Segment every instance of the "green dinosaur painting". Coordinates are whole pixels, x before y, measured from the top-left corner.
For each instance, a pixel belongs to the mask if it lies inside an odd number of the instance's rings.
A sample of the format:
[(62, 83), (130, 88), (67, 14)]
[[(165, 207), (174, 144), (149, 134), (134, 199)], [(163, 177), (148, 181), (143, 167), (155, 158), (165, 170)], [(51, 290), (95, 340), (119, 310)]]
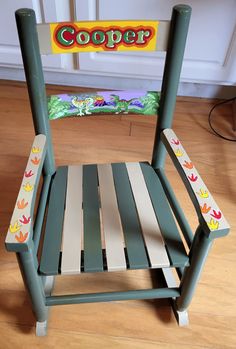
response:
[(159, 103), (159, 92), (135, 91), (102, 91), (95, 93), (86, 93), (75, 95), (66, 95), (68, 94), (50, 96), (48, 100), (48, 105), (49, 119), (55, 119), (70, 116), (84, 116), (94, 114), (102, 114), (106, 113), (111, 114), (132, 114), (153, 115), (157, 114)]

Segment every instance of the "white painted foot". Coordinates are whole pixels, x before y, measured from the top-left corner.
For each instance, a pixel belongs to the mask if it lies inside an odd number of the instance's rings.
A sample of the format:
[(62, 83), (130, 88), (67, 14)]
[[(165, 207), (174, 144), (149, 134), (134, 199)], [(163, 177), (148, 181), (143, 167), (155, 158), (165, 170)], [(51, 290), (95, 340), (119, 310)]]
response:
[(54, 284), (55, 276), (46, 276), (44, 286), (45, 295), (48, 296), (50, 296), (53, 289)]
[(179, 311), (176, 309), (175, 302), (176, 301), (172, 300), (172, 308), (177, 321), (179, 325), (179, 326), (183, 327), (184, 326), (188, 326), (189, 324), (189, 320), (188, 313), (185, 309), (185, 311)]
[[(180, 327), (181, 326), (188, 326), (189, 324), (189, 320), (188, 313), (185, 309), (185, 311), (178, 311), (176, 308), (175, 302), (175, 298), (173, 298), (171, 302), (172, 308), (177, 321)], [(175, 278), (172, 270), (170, 269), (172, 268), (162, 268), (163, 273), (166, 283), (168, 287), (177, 287), (179, 286)]]
[(46, 336), (47, 334), (47, 325), (48, 321), (47, 320), (43, 322), (38, 322), (37, 320), (36, 324), (36, 336)]

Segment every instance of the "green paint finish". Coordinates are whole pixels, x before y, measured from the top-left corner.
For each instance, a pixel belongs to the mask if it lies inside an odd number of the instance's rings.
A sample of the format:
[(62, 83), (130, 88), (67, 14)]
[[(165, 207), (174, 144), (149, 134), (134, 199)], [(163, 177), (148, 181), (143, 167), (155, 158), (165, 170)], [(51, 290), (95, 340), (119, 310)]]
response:
[(39, 250), (38, 249), (39, 244), (41, 236), (42, 227), (45, 215), (45, 210), (47, 202), (49, 191), (51, 180), (51, 176), (45, 176), (44, 179), (43, 186), (40, 197), (39, 202), (36, 219), (35, 218), (34, 231), (33, 239), (34, 241), (35, 251)]
[(147, 268), (149, 267), (148, 259), (145, 250), (141, 227), (139, 221), (138, 215), (131, 188), (128, 175), (126, 166), (124, 163), (120, 164), (112, 164), (113, 175), (115, 186), (121, 220), (122, 225), (123, 229), (130, 269)]
[(57, 275), (58, 273), (60, 255), (62, 236), (63, 226), (64, 212), (66, 192), (68, 167), (59, 167), (53, 179), (50, 193), (48, 211), (45, 232), (43, 247), (40, 266), (40, 273), (47, 275)]
[(164, 166), (165, 157), (166, 153), (164, 145), (162, 144), (160, 135), (163, 129), (167, 128), (171, 128), (179, 82), (183, 59), (191, 12), (191, 7), (187, 5), (178, 5), (173, 8), (169, 38), (162, 85), (158, 120), (155, 138), (152, 162), (152, 166), (155, 168), (160, 168)]
[(47, 320), (48, 314), (48, 309), (45, 304), (45, 294), (44, 294), (42, 278), (38, 275), (37, 270), (38, 265), (32, 242), (31, 243), (31, 248), (27, 251), (16, 254), (19, 265), (24, 283), (28, 291), (32, 304), (33, 311), (35, 315), (37, 321), (43, 322), (43, 321)]
[(163, 237), (165, 241), (166, 246), (171, 263), (171, 266), (179, 267), (184, 266), (188, 263), (188, 258), (180, 236), (172, 214), (167, 200), (160, 181), (157, 175), (152, 167), (147, 163), (141, 163), (140, 165), (142, 170), (149, 193), (153, 206), (161, 231)]
[(46, 305), (49, 306), (70, 304), (89, 303), (103, 302), (114, 301), (131, 300), (140, 299), (151, 299), (172, 298), (179, 297), (180, 293), (178, 288), (161, 288), (159, 289), (133, 290), (131, 291), (115, 292), (95, 293), (89, 294), (67, 295), (46, 297)]
[(191, 245), (193, 240), (193, 234), (190, 226), (179, 203), (171, 186), (167, 178), (163, 169), (158, 169), (156, 170), (155, 171), (159, 178), (167, 198), (174, 214), (183, 234), (187, 243), (189, 249)]
[(84, 272), (90, 272), (103, 271), (103, 259), (102, 255), (101, 234), (100, 226), (99, 203), (98, 189), (97, 166), (95, 165), (83, 165), (83, 211), (84, 233)]
[(18, 9), (15, 14), (18, 32), (22, 55), (27, 84), (33, 119), (35, 131), (36, 134), (44, 134), (47, 138), (47, 154), (44, 166), (44, 171), (46, 175), (52, 175), (55, 171), (55, 167), (53, 151), (51, 139), (51, 133), (48, 119), (47, 100), (44, 80), (41, 57), (40, 54), (36, 24), (35, 12), (31, 9)]
[(181, 291), (181, 295), (176, 301), (176, 307), (178, 311), (183, 311), (187, 309), (192, 299), (204, 266), (208, 254), (214, 240), (207, 238), (200, 225), (195, 233), (194, 238), (191, 249), (189, 254), (190, 258), (190, 266), (185, 269), (184, 274), (181, 280), (180, 287)]

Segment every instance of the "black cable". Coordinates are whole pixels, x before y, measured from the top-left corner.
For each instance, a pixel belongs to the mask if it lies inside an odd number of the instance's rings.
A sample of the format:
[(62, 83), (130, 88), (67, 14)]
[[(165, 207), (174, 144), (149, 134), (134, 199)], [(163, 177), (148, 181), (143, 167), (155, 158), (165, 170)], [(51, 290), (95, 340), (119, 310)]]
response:
[(219, 106), (235, 100), (236, 100), (236, 95), (235, 97), (222, 101), (214, 105), (211, 109), (208, 115), (208, 122), (211, 129), (216, 135), (225, 140), (229, 141), (236, 142), (236, 139), (234, 139), (228, 138), (222, 135), (218, 132), (216, 131), (212, 125), (212, 119), (211, 121), (212, 115), (212, 113), (215, 108)]

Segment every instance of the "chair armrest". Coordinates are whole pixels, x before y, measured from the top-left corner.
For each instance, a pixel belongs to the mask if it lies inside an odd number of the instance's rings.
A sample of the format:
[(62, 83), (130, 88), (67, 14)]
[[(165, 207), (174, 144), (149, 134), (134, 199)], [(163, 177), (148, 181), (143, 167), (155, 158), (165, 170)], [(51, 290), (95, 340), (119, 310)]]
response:
[(6, 248), (9, 251), (19, 252), (27, 250), (32, 237), (32, 231), (34, 208), (37, 190), (46, 152), (46, 136), (40, 134), (35, 137), (25, 171), (13, 213), (10, 223), (5, 242)]
[(197, 213), (199, 221), (202, 226), (204, 231), (208, 237), (213, 239), (219, 237), (227, 235), (230, 227), (223, 214), (216, 203), (192, 162), (172, 129), (165, 129), (162, 133), (161, 138), (171, 158), (183, 181), (189, 194)]

